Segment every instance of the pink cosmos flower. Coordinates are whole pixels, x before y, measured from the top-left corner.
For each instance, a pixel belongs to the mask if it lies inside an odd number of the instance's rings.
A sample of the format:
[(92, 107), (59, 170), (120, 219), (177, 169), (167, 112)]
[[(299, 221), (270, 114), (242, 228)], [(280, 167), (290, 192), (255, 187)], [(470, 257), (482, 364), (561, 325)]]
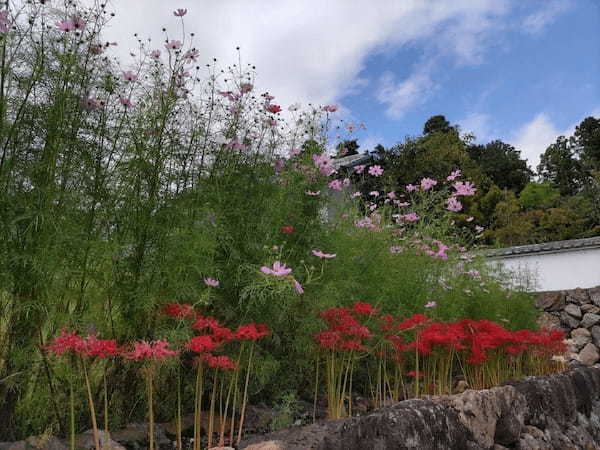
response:
[(406, 186), (406, 190), (407, 192), (411, 192), (415, 191), (419, 189), (419, 187), (411, 184), (410, 184)]
[(187, 13), (187, 9), (184, 9), (180, 8), (174, 11), (173, 10), (173, 14), (177, 17), (182, 17), (186, 15)]
[(320, 195), (320, 191), (312, 192), (314, 191), (306, 191), (305, 194), (311, 196), (318, 196)]
[(67, 32), (74, 31), (75, 29), (75, 25), (73, 21), (71, 20), (63, 20), (65, 21), (55, 23), (57, 27), (60, 31)]
[(340, 191), (342, 191), (343, 187), (342, 185), (342, 181), (338, 179), (331, 181), (328, 185), (329, 188), (332, 189)]
[(295, 279), (293, 279), (293, 283), (295, 291), (300, 295), (304, 293), (304, 290), (301, 284)]
[(447, 199), (447, 209), (450, 211), (457, 212), (462, 210), (462, 203), (455, 197), (453, 196)]
[(274, 163), (274, 167), (277, 172), (281, 172), (284, 169), (285, 165), (285, 161), (282, 159), (276, 159)]
[(474, 227), (476, 228), (475, 229), (477, 233), (482, 233), (480, 232), (484, 231), (484, 227), (482, 227), (478, 225)]
[(182, 44), (181, 41), (177, 40), (171, 40), (171, 41), (164, 44), (165, 48), (168, 50), (176, 50), (180, 48), (181, 48)]
[(323, 111), (332, 113), (338, 110), (340, 108), (336, 105), (331, 105), (323, 107)]
[(452, 181), (461, 176), (461, 170), (456, 170), (452, 172), (447, 178), (448, 181)]
[(375, 197), (377, 197), (381, 194), (377, 191), (371, 191), (369, 194), (369, 195)]
[(150, 55), (153, 59), (157, 59), (160, 58), (161, 54), (161, 51), (157, 49), (154, 49), (150, 54)]
[(437, 307), (437, 303), (434, 301), (430, 301), (425, 304), (425, 308), (433, 308)]
[(203, 280), (205, 285), (211, 287), (219, 287), (220, 283), (218, 280), (210, 278), (207, 278)]
[(420, 218), (416, 213), (412, 212), (412, 213), (405, 214), (400, 216), (403, 220), (410, 222), (414, 222), (419, 220)]
[(379, 165), (374, 165), (369, 168), (368, 173), (373, 176), (378, 177), (382, 175), (384, 171)]
[(468, 181), (466, 182), (459, 182), (454, 182), (453, 186), (456, 191), (455, 195), (460, 196), (471, 196), (475, 194), (476, 190), (476, 189), (472, 183)]
[(127, 109), (133, 107), (133, 103), (127, 98), (120, 98), (119, 100), (122, 105)]
[(433, 179), (429, 178), (423, 178), (421, 181), (420, 185), (422, 190), (428, 190), (437, 184), (437, 181)]
[(324, 154), (314, 155), (312, 157), (315, 164), (319, 169), (321, 174), (325, 176), (331, 175), (334, 171), (333, 162), (329, 156)]
[(366, 167), (366, 165), (358, 165), (354, 167), (355, 172), (358, 174), (362, 174), (364, 170)]
[(265, 274), (268, 274), (280, 277), (288, 275), (292, 272), (291, 268), (286, 267), (285, 263), (282, 263), (276, 260), (273, 264), (272, 268), (266, 267), (264, 266), (260, 268), (261, 272)]
[(397, 246), (391, 246), (389, 249), (391, 253), (395, 253), (394, 254), (403, 252), (403, 247)]
[(131, 71), (123, 71), (122, 74), (123, 79), (128, 82), (135, 82), (139, 79), (138, 76)]
[(247, 93), (252, 91), (253, 87), (254, 86), (250, 83), (242, 83), (240, 86), (240, 92), (243, 94)]
[(331, 259), (336, 257), (336, 254), (331, 254), (325, 253), (319, 250), (315, 250), (313, 249), (312, 251), (313, 255), (314, 255), (322, 259)]
[(360, 197), (361, 195), (361, 193), (357, 191), (358, 192), (354, 192), (351, 196), (351, 198), (353, 198)]
[(296, 156), (300, 154), (302, 150), (300, 149), (291, 149), (289, 152), (289, 154), (291, 157)]
[(282, 110), (280, 106), (279, 105), (271, 104), (266, 106), (266, 110), (271, 113), (275, 114), (280, 112)]
[(195, 49), (191, 49), (193, 50), (188, 50), (184, 55), (183, 57), (185, 62), (188, 64), (193, 63), (191, 62), (196, 62), (199, 55), (199, 51)]
[(403, 207), (410, 206), (410, 203), (408, 202), (398, 202), (397, 205), (399, 207)]
[(397, 197), (395, 192), (393, 191), (392, 191), (388, 193), (387, 196), (390, 199), (396, 199)]
[(0, 33), (1, 33), (5, 34), (9, 32), (10, 28), (11, 22), (8, 16), (8, 10), (3, 10), (5, 11), (0, 11)]
[(73, 26), (75, 30), (81, 30), (85, 29), (86, 25), (86, 23), (80, 18), (76, 18), (72, 20)]
[(466, 217), (466, 222), (470, 222), (474, 220), (474, 217), (470, 216), (467, 218)]

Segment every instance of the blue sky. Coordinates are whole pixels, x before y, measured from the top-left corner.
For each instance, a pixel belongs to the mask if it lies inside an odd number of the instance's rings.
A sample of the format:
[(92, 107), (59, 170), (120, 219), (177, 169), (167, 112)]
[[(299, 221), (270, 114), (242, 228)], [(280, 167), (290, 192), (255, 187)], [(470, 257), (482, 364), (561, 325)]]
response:
[(291, 103), (340, 104), (338, 116), (349, 121), (363, 122), (367, 129), (356, 136), (365, 150), (377, 144), (392, 145), (408, 135), (419, 134), (426, 119), (434, 114), (443, 114), (465, 132), (473, 132), (481, 143), (498, 138), (515, 145), (535, 168), (541, 152), (560, 135), (572, 133), (574, 126), (588, 115), (600, 116), (600, 3), (596, 0), (289, 0), (270, 2), (259, 0), (230, 0), (223, 2), (204, 0), (119, 0), (112, 2), (117, 14), (109, 34), (121, 43), (117, 50), (125, 60), (130, 49), (135, 47), (132, 34), (136, 32), (160, 42), (163, 38), (159, 30), (165, 25), (172, 36), (177, 36), (178, 22), (171, 12), (176, 8), (187, 8), (186, 31), (196, 31), (195, 45), (207, 62), (215, 56), (225, 64), (236, 61), (235, 46), (241, 46), (243, 60), (255, 64), (258, 70), (257, 87), (274, 94), (284, 109)]

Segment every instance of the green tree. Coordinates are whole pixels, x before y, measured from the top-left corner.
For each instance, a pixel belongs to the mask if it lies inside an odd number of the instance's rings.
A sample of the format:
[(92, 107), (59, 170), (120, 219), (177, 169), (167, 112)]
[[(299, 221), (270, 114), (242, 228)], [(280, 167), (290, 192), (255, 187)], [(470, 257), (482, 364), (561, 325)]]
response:
[(577, 152), (584, 164), (591, 170), (600, 170), (600, 119), (592, 117), (586, 117), (576, 128), (573, 137), (577, 147)]
[(550, 182), (552, 186), (558, 188), (561, 194), (567, 196), (575, 194), (581, 189), (582, 169), (580, 161), (575, 158), (572, 142), (563, 136), (560, 136), (555, 143), (549, 146), (541, 156), (537, 171), (542, 180)]
[(516, 149), (512, 146), (499, 140), (495, 140), (485, 145), (472, 145), (467, 148), (467, 151), (470, 156), (479, 166), (482, 170), (498, 187), (512, 190), (519, 193), (530, 180), (533, 174), (526, 161), (521, 158), (520, 151)]
[(556, 204), (560, 198), (560, 194), (559, 190), (551, 186), (551, 184), (547, 182), (542, 183), (534, 182), (529, 182), (521, 192), (519, 198), (520, 204), (525, 210), (544, 209), (550, 208)]
[(436, 115), (429, 118), (424, 125), (423, 132), (424, 135), (428, 135), (438, 133), (446, 133), (450, 131), (455, 130), (446, 119), (444, 115)]

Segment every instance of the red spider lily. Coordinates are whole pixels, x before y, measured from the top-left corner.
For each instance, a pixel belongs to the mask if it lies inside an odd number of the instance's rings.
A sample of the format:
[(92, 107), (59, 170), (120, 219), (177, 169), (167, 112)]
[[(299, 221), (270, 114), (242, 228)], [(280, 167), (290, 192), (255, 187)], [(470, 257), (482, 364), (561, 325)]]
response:
[(268, 327), (264, 324), (257, 324), (251, 323), (251, 324), (239, 326), (235, 333), (236, 339), (241, 340), (250, 340), (254, 341), (270, 334)]
[(342, 341), (340, 333), (336, 331), (327, 330), (316, 334), (315, 338), (321, 348), (330, 349), (334, 349), (338, 348), (339, 344)]
[(213, 329), (220, 326), (218, 320), (213, 317), (209, 316), (206, 317), (202, 316), (198, 316), (192, 326), (193, 330), (201, 331), (207, 328)]
[(120, 350), (115, 339), (111, 339), (107, 340), (99, 339), (94, 335), (90, 335), (83, 340), (83, 347), (78, 351), (82, 356), (93, 357), (101, 359), (117, 356), (120, 352)]
[(204, 359), (207, 363), (210, 368), (225, 370), (235, 370), (236, 366), (234, 362), (227, 356), (215, 356), (209, 353), (204, 355)]
[(367, 351), (366, 347), (362, 345), (361, 341), (357, 340), (345, 340), (347, 341), (342, 341), (338, 347), (342, 350), (363, 351)]
[(186, 345), (186, 348), (193, 352), (198, 353), (202, 353), (212, 351), (218, 347), (219, 343), (215, 342), (211, 336), (207, 335), (200, 336), (196, 336), (191, 338)]
[(180, 319), (189, 318), (195, 318), (196, 313), (192, 305), (186, 304), (172, 303), (174, 304), (169, 304), (164, 307), (162, 312), (166, 315), (176, 318)]
[(225, 343), (230, 342), (236, 339), (236, 335), (232, 331), (232, 330), (226, 327), (220, 326), (212, 327), (212, 337), (217, 341), (221, 343)]
[(365, 302), (357, 302), (352, 306), (352, 310), (355, 314), (360, 315), (370, 315), (374, 314), (377, 310), (370, 304)]
[(284, 234), (293, 234), (294, 232), (294, 227), (291, 225), (285, 225), (281, 227), (281, 232)]
[(425, 374), (422, 372), (417, 373), (416, 371), (409, 371), (408, 373), (407, 371), (407, 376), (411, 377), (412, 378), (424, 378)]
[(399, 324), (396, 328), (401, 331), (408, 330), (412, 329), (418, 326), (429, 320), (427, 317), (421, 314), (414, 314), (413, 316)]
[(167, 341), (161, 340), (155, 341), (140, 341), (133, 343), (133, 351), (120, 354), (125, 358), (136, 361), (149, 360), (155, 360), (153, 361), (163, 360), (169, 357), (177, 355), (180, 352), (176, 350), (170, 350), (167, 348), (169, 344)]
[(60, 329), (60, 335), (48, 344), (45, 348), (48, 351), (57, 355), (62, 355), (70, 351), (79, 354), (85, 345), (84, 339), (74, 332), (69, 332), (65, 329)]

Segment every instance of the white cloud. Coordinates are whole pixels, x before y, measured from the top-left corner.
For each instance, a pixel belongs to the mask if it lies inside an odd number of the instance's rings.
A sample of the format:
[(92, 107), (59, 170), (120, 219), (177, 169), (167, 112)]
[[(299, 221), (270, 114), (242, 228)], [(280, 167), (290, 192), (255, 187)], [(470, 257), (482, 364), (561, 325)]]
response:
[(458, 122), (462, 133), (474, 134), (478, 142), (482, 142), (487, 141), (493, 138), (493, 132), (490, 123), (490, 115), (482, 113), (473, 113)]
[(521, 150), (521, 156), (528, 160), (530, 167), (535, 171), (540, 160), (540, 155), (545, 151), (548, 146), (556, 141), (557, 137), (561, 135), (568, 136), (572, 134), (576, 124), (570, 126), (564, 130), (560, 130), (545, 113), (540, 113), (535, 116), (533, 120), (523, 125), (514, 135), (510, 142), (516, 149)]
[[(243, 61), (257, 65), (259, 89), (271, 91), (283, 106), (298, 101), (328, 104), (361, 87), (360, 75), (368, 57), (379, 51), (392, 51), (404, 46), (424, 42), (463, 62), (479, 60), (484, 40), (482, 35), (506, 10), (507, 0), (429, 0), (407, 0), (391, 2), (373, 2), (369, 0), (281, 0), (275, 3), (258, 0), (233, 0), (214, 2), (199, 2), (192, 0), (180, 0), (176, 3), (159, 0), (115, 0), (112, 5), (117, 13), (105, 38), (117, 41), (121, 44), (116, 50), (124, 59), (136, 45), (133, 36), (136, 31), (141, 38), (149, 36), (153, 39), (153, 47), (160, 48), (165, 37), (160, 31), (163, 26), (167, 27), (170, 38), (180, 39), (179, 20), (172, 15), (173, 8), (187, 8), (189, 12), (185, 18), (186, 32), (195, 32), (194, 45), (201, 52), (201, 63), (208, 63), (213, 56), (219, 58), (224, 65), (237, 62), (235, 47), (241, 45)], [(395, 86), (400, 92), (391, 96), (396, 100), (388, 105), (392, 114), (398, 114), (417, 102), (418, 93), (435, 85), (431, 74), (416, 67), (415, 73), (400, 83), (388, 79), (388, 91)]]
[(412, 108), (425, 102), (431, 96), (433, 92), (438, 86), (432, 79), (430, 71), (428, 67), (421, 67), (404, 80), (397, 82), (394, 75), (390, 72), (386, 72), (380, 77), (379, 84), (376, 94), (376, 99), (387, 107), (386, 113), (392, 118), (399, 119)]
[(562, 14), (570, 8), (571, 4), (571, 0), (552, 0), (547, 2), (543, 2), (543, 5), (536, 11), (524, 18), (522, 25), (524, 31), (531, 34), (535, 34), (539, 33), (547, 26), (553, 22)]

